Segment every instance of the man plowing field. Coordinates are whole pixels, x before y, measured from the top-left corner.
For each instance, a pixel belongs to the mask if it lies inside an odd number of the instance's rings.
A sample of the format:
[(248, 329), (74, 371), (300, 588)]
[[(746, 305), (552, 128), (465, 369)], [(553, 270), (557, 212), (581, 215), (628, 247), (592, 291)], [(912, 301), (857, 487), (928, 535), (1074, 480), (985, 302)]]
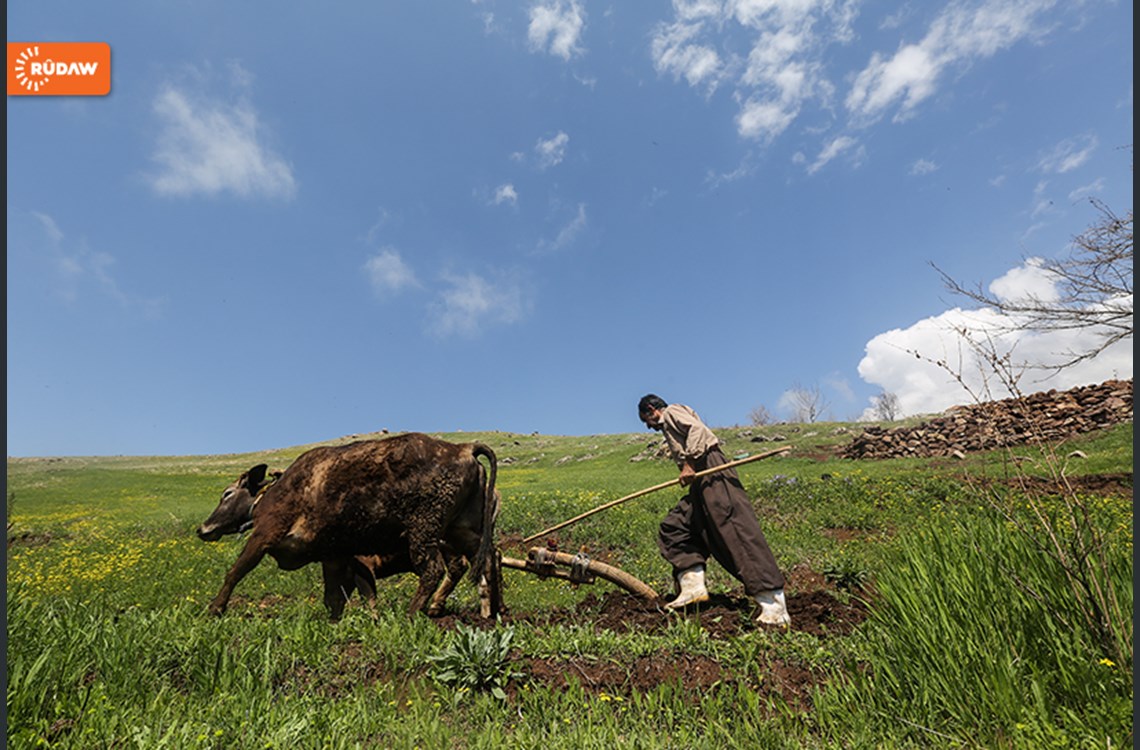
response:
[(757, 623), (788, 626), (790, 618), (787, 612), (784, 591), (785, 580), (768, 545), (753, 507), (734, 469), (730, 468), (697, 477), (697, 474), (727, 463), (716, 436), (690, 407), (679, 404), (668, 404), (656, 394), (648, 394), (639, 401), (639, 417), (649, 428), (662, 432), (680, 471), (680, 483), (690, 489), (660, 523), (658, 544), (664, 558), (672, 564), (680, 593), (665, 608), (676, 609), (706, 601), (709, 597), (705, 582), (705, 564), (710, 555), (744, 585), (746, 593), (756, 600), (760, 608)]

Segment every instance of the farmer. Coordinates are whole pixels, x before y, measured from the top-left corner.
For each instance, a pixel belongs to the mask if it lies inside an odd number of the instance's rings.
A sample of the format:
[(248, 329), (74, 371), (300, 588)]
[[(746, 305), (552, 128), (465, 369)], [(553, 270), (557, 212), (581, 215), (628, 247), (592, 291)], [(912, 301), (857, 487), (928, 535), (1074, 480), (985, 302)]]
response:
[(787, 625), (791, 622), (786, 607), (784, 590), (785, 580), (761, 530), (756, 514), (734, 468), (695, 478), (695, 473), (727, 463), (716, 436), (689, 406), (668, 403), (655, 394), (647, 394), (638, 404), (639, 417), (649, 428), (662, 432), (680, 471), (680, 483), (690, 490), (665, 517), (659, 528), (658, 545), (665, 559), (672, 564), (680, 594), (665, 607), (672, 610), (709, 600), (705, 582), (705, 562), (710, 555), (744, 585), (746, 593), (757, 601), (760, 608), (757, 623)]

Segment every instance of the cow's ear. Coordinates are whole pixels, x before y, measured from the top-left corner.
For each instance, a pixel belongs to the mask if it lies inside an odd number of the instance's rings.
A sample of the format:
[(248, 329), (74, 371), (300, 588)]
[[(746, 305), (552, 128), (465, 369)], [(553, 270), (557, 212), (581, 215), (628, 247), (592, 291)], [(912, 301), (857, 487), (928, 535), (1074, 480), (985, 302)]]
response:
[(265, 478), (266, 472), (268, 468), (267, 464), (258, 464), (250, 469), (246, 474), (247, 484), (253, 488), (257, 488), (261, 485)]

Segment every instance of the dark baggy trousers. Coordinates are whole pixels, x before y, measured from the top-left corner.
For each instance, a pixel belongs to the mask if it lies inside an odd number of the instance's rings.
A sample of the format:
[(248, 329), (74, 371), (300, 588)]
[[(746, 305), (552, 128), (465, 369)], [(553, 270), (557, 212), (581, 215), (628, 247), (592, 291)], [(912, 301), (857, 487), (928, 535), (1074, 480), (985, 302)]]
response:
[[(761, 530), (756, 513), (734, 469), (727, 469), (698, 479), (689, 487), (689, 491), (661, 522), (657, 542), (664, 558), (673, 565), (675, 575), (686, 569), (704, 564), (710, 555), (732, 575), (743, 583), (747, 595), (754, 596), (762, 591), (784, 588), (785, 580)], [(713, 447), (695, 467), (698, 472), (728, 463), (719, 447)]]

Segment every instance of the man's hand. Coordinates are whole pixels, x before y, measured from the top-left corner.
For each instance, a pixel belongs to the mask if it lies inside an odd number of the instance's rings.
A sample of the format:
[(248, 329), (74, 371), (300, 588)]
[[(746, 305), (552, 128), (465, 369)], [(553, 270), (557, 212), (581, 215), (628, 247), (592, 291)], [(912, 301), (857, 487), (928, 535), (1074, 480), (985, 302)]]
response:
[(679, 481), (682, 486), (687, 486), (691, 484), (695, 481), (695, 476), (696, 472), (693, 466), (687, 461), (683, 465), (680, 472)]

